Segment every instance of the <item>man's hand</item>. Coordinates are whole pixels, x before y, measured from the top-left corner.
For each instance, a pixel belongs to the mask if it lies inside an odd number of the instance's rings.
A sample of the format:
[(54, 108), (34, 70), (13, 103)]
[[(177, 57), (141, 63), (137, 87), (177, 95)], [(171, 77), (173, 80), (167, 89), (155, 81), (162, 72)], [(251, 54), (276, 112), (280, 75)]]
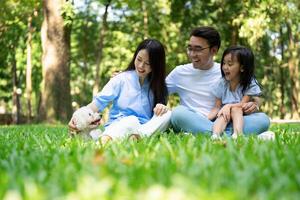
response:
[(153, 110), (154, 114), (158, 116), (160, 116), (164, 114), (169, 111), (168, 107), (162, 104), (156, 104), (155, 108)]
[(248, 103), (244, 103), (242, 106), (242, 109), (244, 114), (250, 114), (254, 112), (257, 112), (259, 109), (258, 104), (255, 102), (246, 102)]

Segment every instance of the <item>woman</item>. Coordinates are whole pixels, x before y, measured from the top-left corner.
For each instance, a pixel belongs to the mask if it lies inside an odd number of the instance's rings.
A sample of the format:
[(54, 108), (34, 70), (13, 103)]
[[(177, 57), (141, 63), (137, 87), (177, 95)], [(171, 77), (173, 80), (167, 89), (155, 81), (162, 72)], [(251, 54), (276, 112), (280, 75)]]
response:
[[(133, 58), (125, 72), (123, 72), (112, 78), (104, 87), (101, 92), (96, 95), (93, 100), (88, 106), (95, 112), (100, 111), (100, 112), (112, 102), (112, 106), (110, 110), (109, 119), (105, 126), (105, 131), (100, 135), (100, 139), (103, 144), (111, 140), (128, 136), (138, 139), (141, 136), (149, 136), (157, 131), (163, 131), (168, 127), (171, 113), (166, 106), (167, 100), (167, 90), (165, 82), (165, 53), (163, 45), (159, 41), (152, 39), (146, 39), (140, 43), (134, 54)], [(69, 125), (70, 129), (74, 130), (76, 125), (71, 118)]]

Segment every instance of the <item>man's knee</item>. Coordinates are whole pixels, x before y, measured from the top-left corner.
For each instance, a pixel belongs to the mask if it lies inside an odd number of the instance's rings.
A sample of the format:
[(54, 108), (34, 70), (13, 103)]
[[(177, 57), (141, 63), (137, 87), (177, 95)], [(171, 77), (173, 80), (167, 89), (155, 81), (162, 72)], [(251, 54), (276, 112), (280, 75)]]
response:
[(270, 120), (268, 116), (264, 113), (260, 112), (262, 113), (255, 113), (248, 115), (244, 116), (244, 122), (245, 120), (244, 127), (244, 133), (250, 134), (254, 133), (255, 134), (259, 134), (265, 131), (267, 131), (270, 125)]
[(182, 127), (182, 124), (185, 119), (185, 114), (184, 114), (187, 110), (187, 108), (183, 106), (180, 105), (176, 107), (172, 110), (171, 117), (171, 125), (174, 130), (174, 131), (178, 132), (181, 131)]
[(259, 115), (259, 120), (262, 131), (263, 133), (263, 131), (267, 131), (269, 129), (270, 125), (270, 118), (264, 113), (258, 113)]
[(180, 106), (175, 107), (172, 111), (171, 116), (171, 123), (172, 123), (176, 121), (180, 120), (184, 118), (184, 112), (188, 109), (185, 107), (180, 105)]

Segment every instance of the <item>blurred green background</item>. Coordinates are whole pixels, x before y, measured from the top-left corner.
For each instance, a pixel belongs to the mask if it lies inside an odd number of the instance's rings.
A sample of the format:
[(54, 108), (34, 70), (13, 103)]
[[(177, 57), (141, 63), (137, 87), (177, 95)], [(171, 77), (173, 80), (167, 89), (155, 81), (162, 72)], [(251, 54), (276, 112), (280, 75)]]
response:
[[(168, 73), (177, 65), (188, 62), (185, 50), (190, 31), (195, 27), (207, 25), (215, 27), (221, 34), (222, 46), (215, 60), (219, 62), (223, 50), (230, 45), (237, 44), (248, 46), (254, 51), (256, 58), (256, 77), (263, 87), (264, 101), (262, 108), (270, 117), (279, 119), (299, 119), (299, 101), (300, 95), (299, 72), (300, 0), (255, 0), (247, 1), (225, 0), (209, 0), (205, 1), (189, 0), (159, 0), (155, 1), (147, 0), (80, 0), (69, 1), (65, 0), (25, 0), (0, 0), (0, 7), (0, 119), (1, 123), (17, 123), (39, 121), (55, 122), (68, 121), (73, 110), (90, 102), (94, 93), (100, 90), (115, 71), (125, 69), (130, 61), (137, 44), (145, 38), (156, 38), (164, 44), (167, 52), (167, 59)], [(177, 99), (172, 97), (170, 102), (172, 106), (177, 103)], [(53, 47), (55, 53), (51, 53)]]

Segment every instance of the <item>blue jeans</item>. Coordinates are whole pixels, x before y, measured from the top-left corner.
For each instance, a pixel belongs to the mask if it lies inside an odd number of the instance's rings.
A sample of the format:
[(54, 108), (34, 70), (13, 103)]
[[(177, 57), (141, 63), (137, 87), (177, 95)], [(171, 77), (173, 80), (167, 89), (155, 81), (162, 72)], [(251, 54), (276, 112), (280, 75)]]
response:
[[(175, 132), (180, 132), (180, 131), (193, 133), (191, 134), (207, 133), (211, 134), (213, 125), (214, 122), (210, 121), (206, 116), (199, 114), (191, 110), (184, 106), (177, 106), (172, 112), (171, 119), (171, 123)], [(260, 112), (258, 113), (253, 113), (249, 115), (245, 115), (244, 120), (243, 133), (246, 135), (255, 134), (257, 135), (265, 131), (267, 131), (270, 125), (270, 121), (268, 116), (264, 113)], [(225, 131), (227, 135), (231, 135), (232, 131), (232, 123), (229, 123)]]

